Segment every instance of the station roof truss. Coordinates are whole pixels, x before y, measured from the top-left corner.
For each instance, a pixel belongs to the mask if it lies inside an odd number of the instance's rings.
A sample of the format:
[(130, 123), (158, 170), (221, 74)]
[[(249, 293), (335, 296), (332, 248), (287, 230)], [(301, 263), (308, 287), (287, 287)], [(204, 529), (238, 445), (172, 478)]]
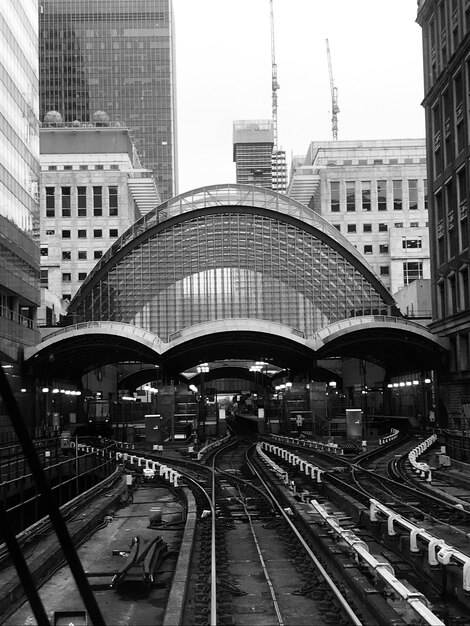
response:
[[(25, 358), (39, 364), (67, 358), (68, 367), (73, 361), (75, 373), (109, 362), (132, 360), (163, 365), (171, 375), (178, 375), (195, 364), (211, 360), (259, 359), (259, 355), (268, 353), (279, 368), (309, 370), (313, 359), (355, 355), (360, 358), (380, 356), (385, 366), (420, 365), (420, 360), (439, 362), (445, 349), (440, 340), (425, 329), (402, 318), (390, 293), (352, 244), (333, 226), (310, 208), (286, 196), (268, 189), (245, 185), (228, 184), (199, 188), (173, 198), (143, 216), (114, 243), (93, 269), (70, 304), (61, 336), (50, 337), (37, 347), (25, 350)], [(121, 332), (121, 340), (114, 345), (109, 336)], [(102, 343), (98, 358), (93, 352), (96, 340)]]
[(165, 342), (181, 330), (203, 322), (241, 318), (260, 319), (295, 327), (307, 338), (325, 326), (341, 319), (368, 314), (388, 314), (395, 306), (395, 302), (383, 284), (352, 245), (329, 223), (309, 208), (287, 197), (267, 189), (240, 185), (216, 185), (195, 190), (166, 202), (137, 221), (105, 254), (85, 281), (69, 307), (66, 323), (93, 321), (114, 321), (132, 324), (153, 332)]

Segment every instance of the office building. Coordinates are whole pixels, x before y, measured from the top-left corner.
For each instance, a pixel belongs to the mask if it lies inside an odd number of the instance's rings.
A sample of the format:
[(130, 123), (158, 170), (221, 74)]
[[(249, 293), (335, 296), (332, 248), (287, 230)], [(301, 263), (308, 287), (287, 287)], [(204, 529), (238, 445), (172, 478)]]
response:
[(469, 181), (470, 133), (469, 118), (470, 96), (470, 6), (468, 2), (457, 1), (419, 0), (417, 20), (422, 28), (425, 96), (423, 103), (426, 111), (426, 136), (428, 163), (430, 235), (433, 313), (433, 330), (441, 336), (448, 338), (450, 351), (450, 363), (440, 374), (437, 407), (441, 424), (447, 421), (451, 427), (470, 429), (470, 316), (469, 233)]
[[(38, 48), (38, 3), (31, 0), (4, 0), (0, 5), (0, 34), (3, 42), (0, 48), (0, 98), (2, 113), (0, 117), (0, 339), (0, 361), (24, 414), (28, 418), (27, 407), (33, 403), (32, 390), (20, 367), (24, 348), (35, 344), (40, 340), (36, 325), (37, 309), (40, 303), (39, 274), (39, 207), (37, 198), (39, 175), (39, 143)], [(0, 439), (12, 429), (0, 397)]]
[(273, 155), (274, 137), (273, 124), (271, 120), (239, 120), (233, 122), (233, 160), (236, 165), (236, 182), (240, 184), (249, 184), (273, 189)]
[[(392, 293), (397, 292), (417, 280), (430, 279), (425, 143), (424, 139), (400, 139), (395, 140), (343, 141), (311, 142), (306, 157), (293, 157), (288, 195), (318, 212), (340, 231), (353, 244)], [(416, 303), (410, 302), (408, 308), (413, 310), (413, 316), (430, 316), (430, 311), (418, 311)]]
[[(142, 168), (128, 130), (123, 127), (58, 125), (52, 121), (50, 126), (42, 128), (40, 134), (41, 160), (41, 283), (43, 289), (43, 304), (39, 322), (43, 325), (51, 325), (58, 321), (62, 299), (69, 303), (87, 276), (110, 246), (139, 218), (161, 203), (152, 172)], [(56, 297), (54, 306), (50, 294)]]
[(153, 170), (162, 201), (172, 197), (177, 193), (176, 93), (174, 59), (174, 28), (171, 0), (41, 0), (40, 29), (40, 120), (49, 111), (54, 110), (59, 112), (64, 122), (93, 122), (92, 116), (97, 111), (103, 111), (112, 120), (129, 128), (144, 167)]

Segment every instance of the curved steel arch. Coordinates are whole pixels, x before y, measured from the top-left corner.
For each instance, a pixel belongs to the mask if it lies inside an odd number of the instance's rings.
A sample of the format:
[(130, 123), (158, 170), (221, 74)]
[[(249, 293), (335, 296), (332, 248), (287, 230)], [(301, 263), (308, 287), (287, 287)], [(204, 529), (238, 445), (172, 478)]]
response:
[[(157, 220), (158, 210), (154, 212), (153, 219), (140, 219), (132, 230), (133, 238), (124, 235), (112, 248), (114, 255), (107, 254), (84, 284), (70, 305), (68, 317), (75, 321), (112, 320), (130, 323), (152, 331), (166, 342), (173, 333), (202, 322), (243, 317), (262, 319), (296, 327), (308, 337), (329, 323), (364, 313), (388, 313), (394, 306), (394, 300), (379, 279), (338, 231), (306, 207), (274, 192), (251, 187), (228, 186), (228, 190), (239, 192), (231, 205), (214, 203), (200, 208), (182, 206), (182, 195), (176, 204), (161, 205), (171, 214)], [(261, 208), (242, 204), (260, 194), (265, 200)], [(282, 200), (287, 202), (290, 213), (282, 213)], [(205, 187), (204, 202), (209, 204)], [(247, 197), (239, 198), (243, 190)]]
[(82, 285), (84, 289), (99, 271), (131, 243), (137, 241), (139, 237), (154, 226), (174, 217), (194, 211), (211, 207), (224, 207), (249, 206), (259, 209), (265, 209), (298, 219), (314, 227), (325, 234), (330, 236), (333, 241), (339, 242), (342, 247), (353, 255), (362, 264), (366, 263), (363, 258), (352, 244), (328, 221), (310, 208), (287, 196), (269, 189), (253, 186), (237, 184), (220, 184), (193, 189), (168, 200), (143, 216), (118, 238), (115, 242), (105, 253)]

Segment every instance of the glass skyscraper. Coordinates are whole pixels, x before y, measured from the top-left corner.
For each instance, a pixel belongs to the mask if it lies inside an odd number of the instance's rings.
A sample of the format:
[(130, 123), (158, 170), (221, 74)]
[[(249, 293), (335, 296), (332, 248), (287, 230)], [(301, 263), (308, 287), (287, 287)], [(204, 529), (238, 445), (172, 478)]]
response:
[[(29, 415), (26, 408), (34, 405), (32, 388), (20, 365), (26, 347), (35, 345), (40, 338), (36, 325), (37, 310), (40, 303), (39, 270), (39, 207), (38, 203), (39, 157), (39, 145), (38, 46), (38, 2), (33, 0), (1, 0), (0, 5), (0, 235), (0, 365), (3, 367), (25, 418)], [(7, 412), (0, 398), (0, 441), (11, 426)]]
[(171, 0), (41, 0), (40, 29), (40, 120), (49, 111), (54, 110), (60, 113), (64, 122), (79, 120), (83, 123), (97, 120), (93, 116), (98, 111), (103, 111), (112, 123), (120, 122), (131, 130), (132, 136), (144, 167), (153, 170), (162, 201), (172, 197), (177, 193), (176, 136), (176, 92), (174, 62), (173, 14)]

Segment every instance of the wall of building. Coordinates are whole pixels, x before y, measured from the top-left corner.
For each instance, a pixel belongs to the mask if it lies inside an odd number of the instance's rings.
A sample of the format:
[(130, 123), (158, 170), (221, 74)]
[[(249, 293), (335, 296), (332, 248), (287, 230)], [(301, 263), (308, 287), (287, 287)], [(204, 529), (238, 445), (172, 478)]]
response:
[(288, 194), (311, 207), (334, 225), (358, 250), (393, 294), (412, 280), (430, 277), (425, 143), (423, 139), (401, 139), (396, 140), (312, 142), (302, 164), (300, 156), (294, 159)]

